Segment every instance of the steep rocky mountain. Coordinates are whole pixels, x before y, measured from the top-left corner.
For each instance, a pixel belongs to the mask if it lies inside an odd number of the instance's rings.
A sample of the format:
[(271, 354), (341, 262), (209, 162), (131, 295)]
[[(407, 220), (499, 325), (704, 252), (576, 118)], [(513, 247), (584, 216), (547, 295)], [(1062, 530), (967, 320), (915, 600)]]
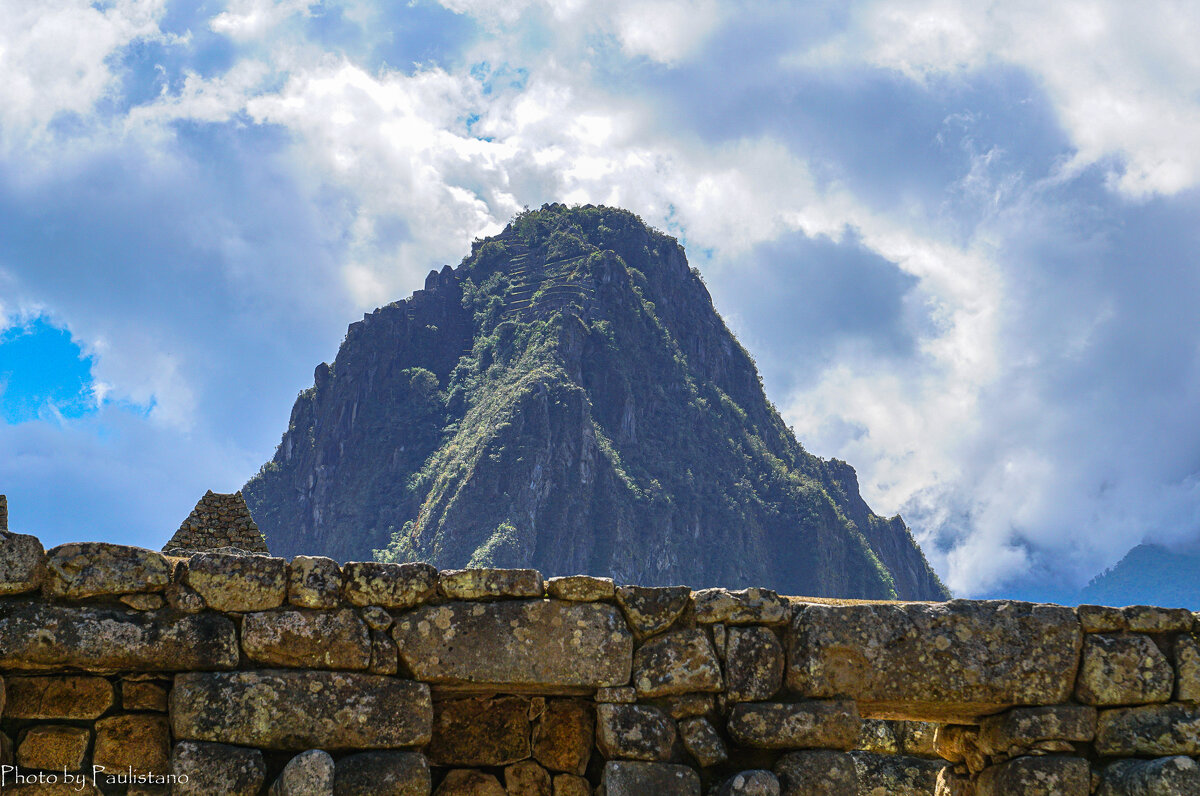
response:
[(631, 583), (770, 587), (790, 594), (943, 600), (947, 594), (900, 518), (879, 518), (861, 498), (854, 469), (842, 461), (821, 459), (805, 451), (766, 398), (753, 361), (728, 330), (679, 243), (618, 208), (548, 206), (520, 214), (498, 237), (477, 241), (460, 266), (430, 273), (423, 289), (352, 324), (333, 364), (317, 366), (314, 385), (299, 395), (277, 453), (242, 490), (275, 555), (316, 554), (349, 559), (427, 560), (442, 568), (481, 565), (539, 568), (545, 575), (592, 573)]

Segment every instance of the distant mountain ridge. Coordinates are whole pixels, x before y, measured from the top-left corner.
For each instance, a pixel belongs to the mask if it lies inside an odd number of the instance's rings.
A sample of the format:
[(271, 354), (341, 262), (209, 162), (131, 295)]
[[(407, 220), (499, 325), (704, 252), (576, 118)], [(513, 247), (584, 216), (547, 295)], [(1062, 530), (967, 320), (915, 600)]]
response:
[(1118, 606), (1139, 604), (1187, 608), (1200, 611), (1200, 551), (1178, 551), (1156, 544), (1140, 544), (1129, 551), (1118, 563), (1093, 578), (1079, 593), (1079, 602)]
[(352, 324), (333, 364), (317, 366), (313, 386), (299, 395), (276, 455), (243, 488), (246, 501), (276, 555), (320, 554), (349, 559), (426, 560), (444, 568), (471, 565), (536, 567), (546, 575), (590, 573), (629, 583), (771, 587), (790, 594), (876, 598), (945, 599), (948, 595), (900, 518), (875, 516), (860, 496), (855, 471), (845, 462), (820, 459), (804, 450), (765, 396), (755, 365), (716, 313), (707, 290), (674, 239), (648, 228), (632, 213), (612, 208), (548, 206), (519, 214), (499, 236), (476, 242), (459, 267), (429, 273), (424, 291), (379, 309)]

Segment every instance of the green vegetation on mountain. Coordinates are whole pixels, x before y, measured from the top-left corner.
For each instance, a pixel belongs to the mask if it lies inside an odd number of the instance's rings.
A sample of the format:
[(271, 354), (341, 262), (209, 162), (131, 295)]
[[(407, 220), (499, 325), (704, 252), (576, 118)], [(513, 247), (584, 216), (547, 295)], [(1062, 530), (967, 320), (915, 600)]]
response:
[(947, 595), (900, 519), (878, 517), (862, 502), (853, 469), (838, 460), (823, 461), (805, 451), (766, 398), (753, 361), (720, 320), (702, 283), (674, 239), (649, 229), (634, 214), (611, 208), (550, 205), (518, 215), (501, 235), (476, 244), (458, 268), (431, 273), (422, 292), (374, 312), (352, 326), (333, 366), (318, 366), (314, 387), (300, 394), (276, 456), (244, 487), (246, 499), (276, 554), (429, 561), (438, 566), (532, 566), (549, 575), (585, 572), (643, 584), (760, 585), (795, 594), (940, 599)]
[(1118, 606), (1133, 605), (1153, 605), (1200, 610), (1200, 551), (1178, 551), (1156, 544), (1142, 544), (1133, 548), (1116, 564), (1095, 577), (1080, 591), (1078, 602)]

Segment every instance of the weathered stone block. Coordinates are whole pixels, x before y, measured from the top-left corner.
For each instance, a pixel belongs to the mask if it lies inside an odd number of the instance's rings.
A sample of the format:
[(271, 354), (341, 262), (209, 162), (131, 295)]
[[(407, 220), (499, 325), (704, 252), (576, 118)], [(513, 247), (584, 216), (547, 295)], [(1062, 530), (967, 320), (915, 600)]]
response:
[(371, 643), (371, 649), (369, 671), (375, 674), (395, 675), (399, 668), (399, 661), (398, 648), (394, 640), (384, 631), (372, 629), (370, 633)]
[(972, 773), (977, 773), (987, 766), (988, 760), (982, 748), (981, 731), (978, 726), (946, 725), (939, 725), (936, 730), (934, 747), (938, 756), (955, 763), (964, 763)]
[(780, 796), (781, 790), (781, 785), (775, 774), (766, 770), (758, 769), (739, 772), (723, 782), (717, 792), (718, 796)]
[(510, 569), (473, 568), (442, 571), (439, 576), (439, 590), (443, 596), (453, 600), (482, 600), (489, 599), (543, 597), (543, 579), (538, 571), (531, 569)]
[(18, 719), (74, 719), (87, 720), (99, 717), (113, 705), (113, 690), (109, 681), (101, 677), (78, 675), (58, 676), (11, 677), (6, 680), (7, 702), (3, 710), (4, 717)]
[(246, 614), (242, 622), (242, 644), (245, 654), (253, 661), (271, 666), (353, 670), (365, 670), (371, 662), (371, 638), (367, 627), (354, 610), (348, 608), (335, 611), (320, 611), (304, 609), (281, 609)]
[(183, 582), (201, 596), (209, 608), (218, 611), (245, 612), (261, 611), (278, 607), (284, 603), (287, 595), (287, 563), (285, 559), (253, 555), (244, 556), (215, 553), (198, 553), (188, 560)]
[(449, 771), (435, 792), (434, 796), (506, 796), (504, 788), (495, 776), (477, 770), (467, 769), (458, 769)]
[(99, 606), (69, 606), (15, 600), (0, 602), (0, 669), (33, 671), (60, 668), (73, 668), (94, 671), (130, 670), (137, 671), (171, 671), (234, 668), (238, 663), (238, 648), (234, 625), (228, 618), (213, 614), (170, 616)]
[(1002, 764), (985, 769), (979, 776), (976, 785), (976, 796), (1011, 796), (1016, 793), (1025, 796), (1087, 796), (1091, 791), (1091, 780), (1089, 763), (1083, 758), (1049, 755), (1019, 757)]
[(626, 684), (629, 680), (632, 657), (632, 638), (617, 609), (604, 603), (577, 603), (552, 600), (512, 601), (486, 603), (458, 602), (418, 608), (398, 619), (393, 631), (403, 661), (419, 680), (434, 683), (485, 683), (538, 687), (543, 689), (572, 688), (585, 689)]
[(26, 730), (19, 741), (16, 752), (17, 765), (25, 768), (55, 771), (78, 771), (82, 766), (91, 738), (91, 732), (85, 728), (57, 725), (36, 725)]
[(728, 749), (720, 734), (712, 724), (704, 717), (692, 717), (679, 722), (678, 729), (685, 748), (696, 760), (701, 767), (705, 768), (725, 762), (728, 758)]
[(569, 774), (560, 774), (554, 776), (552, 784), (552, 796), (593, 796), (591, 785), (585, 777)]
[(1184, 608), (1170, 608), (1139, 605), (1123, 607), (1122, 611), (1130, 631), (1148, 633), (1164, 633), (1189, 632), (1193, 629), (1194, 621), (1191, 611)]
[(438, 571), (430, 565), (423, 563), (409, 563), (401, 564), (374, 562), (354, 562), (343, 565), (344, 586), (343, 597), (355, 606), (375, 605), (388, 609), (402, 609), (414, 607), (431, 599), (437, 595)]
[(776, 763), (774, 770), (780, 781), (783, 796), (845, 796), (858, 793), (856, 769), (852, 758), (846, 753), (823, 750), (812, 750), (788, 753)]
[(270, 788), (268, 796), (332, 796), (334, 783), (334, 760), (326, 751), (313, 749), (297, 755), (290, 760)]
[(673, 718), (677, 720), (690, 717), (708, 715), (714, 713), (716, 706), (716, 695), (709, 693), (691, 693), (674, 695), (651, 699), (648, 703), (660, 708)]
[(782, 646), (773, 632), (766, 628), (752, 627), (742, 628), (728, 628), (726, 644), (726, 682), (725, 697), (731, 702), (768, 700), (778, 692), (782, 685), (784, 666), (784, 655)]
[(135, 610), (142, 611), (150, 611), (162, 609), (166, 603), (164, 598), (161, 594), (153, 593), (135, 593), (121, 595), (118, 600), (123, 604)]
[(878, 719), (862, 719), (859, 734), (854, 749), (881, 754), (900, 754), (900, 743), (894, 727), (901, 722)]
[(0, 596), (20, 594), (35, 591), (40, 588), (45, 574), (45, 558), (44, 549), (40, 541), (34, 536), (0, 531)]
[(900, 751), (906, 755), (922, 757), (937, 757), (934, 746), (936, 731), (939, 725), (933, 722), (913, 721), (895, 721), (893, 729), (899, 744)]
[(123, 714), (98, 720), (95, 724), (95, 743), (93, 751), (93, 767), (101, 766), (109, 772), (118, 771), (123, 772), (130, 768), (136, 773), (144, 774), (151, 773), (162, 775), (168, 772), (170, 764), (170, 736), (166, 717), (147, 714)]
[(1103, 769), (1095, 796), (1193, 796), (1200, 793), (1200, 765), (1194, 759), (1184, 756), (1174, 756), (1147, 760), (1123, 760), (1112, 763)]
[(677, 736), (675, 724), (667, 715), (657, 708), (641, 705), (621, 705), (603, 704), (597, 706), (597, 746), (605, 758), (613, 758), (646, 761), (663, 761), (669, 759)]
[(1090, 706), (1072, 705), (1060, 705), (1034, 708), (1016, 708), (999, 715), (985, 718), (980, 728), (980, 746), (984, 753), (994, 755), (1004, 754), (1014, 756), (1045, 741), (1089, 742), (1095, 737), (1097, 716), (1096, 710)]
[(258, 796), (266, 777), (266, 767), (260, 750), (230, 746), (223, 744), (184, 741), (176, 744), (172, 752), (171, 762), (172, 772), (181, 780), (172, 786), (173, 796), (213, 796), (218, 793), (227, 796)]
[(636, 691), (633, 686), (618, 686), (616, 687), (605, 687), (597, 689), (595, 696), (595, 702), (600, 703), (627, 704), (634, 704), (637, 700)]
[(46, 574), (43, 589), (47, 597), (75, 600), (91, 597), (117, 595), (139, 592), (151, 592), (164, 590), (170, 581), (171, 572), (166, 559), (161, 553), (138, 547), (95, 542), (65, 544), (51, 549), (46, 556)]
[(294, 556), (288, 568), (287, 602), (298, 607), (317, 609), (334, 609), (340, 604), (342, 588), (342, 572), (337, 562), (326, 557)]
[(750, 588), (739, 591), (712, 588), (698, 591), (692, 595), (696, 621), (705, 624), (718, 623), (733, 624), (785, 624), (791, 617), (791, 608), (787, 601), (768, 589)]
[(1128, 630), (1128, 623), (1121, 609), (1113, 607), (1092, 605), (1079, 605), (1076, 611), (1084, 631), (1088, 633), (1107, 633)]
[(360, 753), (345, 757), (337, 762), (334, 774), (334, 796), (428, 796), (431, 789), (431, 774), (428, 763), (423, 755), (413, 752), (381, 751)]
[(426, 744), (431, 738), (432, 708), (428, 685), (378, 675), (294, 670), (263, 670), (220, 673), (188, 673), (177, 675), (170, 700), (172, 729), (177, 739), (223, 742), (268, 749), (300, 751), (314, 747), (328, 750), (398, 748)]
[(1084, 641), (1082, 660), (1075, 691), (1076, 699), (1086, 704), (1104, 706), (1142, 704), (1169, 701), (1174, 687), (1174, 675), (1170, 663), (1148, 636), (1140, 634), (1122, 633), (1118, 634), (1089, 634)]
[(948, 764), (942, 761), (899, 755), (883, 755), (866, 752), (851, 752), (858, 784), (858, 793), (892, 796), (928, 796), (935, 791), (938, 775)]
[(122, 682), (121, 689), (121, 706), (126, 710), (140, 711), (167, 712), (168, 708), (168, 687), (162, 683), (153, 681), (127, 679)]
[(504, 766), (529, 757), (531, 753), (530, 701), (520, 697), (509, 696), (493, 698), (474, 698), (440, 701), (435, 706), (432, 739), (426, 752), (434, 765), (474, 766)]
[(714, 692), (722, 690), (722, 678), (720, 664), (705, 632), (699, 629), (674, 631), (648, 641), (638, 649), (633, 658), (633, 678), (638, 697), (645, 698), (696, 692)]
[(537, 763), (527, 760), (508, 766), (504, 769), (504, 778), (505, 790), (508, 796), (552, 796), (552, 782), (549, 773)]
[(657, 796), (701, 796), (701, 781), (695, 771), (686, 766), (644, 762), (609, 761), (605, 766), (600, 787), (597, 792), (598, 796), (646, 796), (651, 793)]
[(966, 773), (957, 771), (948, 767), (940, 771), (933, 796), (976, 796), (972, 781)]
[(1157, 757), (1200, 754), (1200, 705), (1172, 703), (1168, 704), (1105, 710), (1100, 712), (1094, 746), (1099, 754), (1107, 756), (1152, 756)]
[(586, 771), (594, 742), (595, 712), (591, 704), (577, 700), (549, 700), (534, 726), (532, 752), (534, 759), (552, 771), (571, 772), (582, 776)]
[(1176, 683), (1175, 700), (1189, 702), (1200, 702), (1200, 645), (1194, 635), (1180, 635), (1175, 641), (1175, 659)]
[(806, 700), (795, 703), (741, 703), (734, 707), (729, 718), (729, 734), (737, 743), (755, 748), (776, 749), (852, 749), (858, 737), (860, 721), (856, 706), (851, 700)]
[(615, 598), (615, 586), (612, 578), (601, 578), (583, 575), (550, 578), (547, 582), (547, 593), (550, 597), (564, 600), (586, 602), (609, 600)]
[(842, 605), (806, 604), (799, 609), (788, 630), (788, 689), (809, 697), (851, 697), (865, 713), (873, 717), (965, 722), (1016, 705), (1065, 703), (1073, 690), (1082, 640), (1080, 625), (1071, 608), (1006, 601), (953, 601), (938, 604), (900, 603)]
[(616, 588), (616, 599), (636, 637), (640, 640), (667, 629), (676, 621), (690, 602), (691, 590), (686, 586), (662, 587), (621, 586)]

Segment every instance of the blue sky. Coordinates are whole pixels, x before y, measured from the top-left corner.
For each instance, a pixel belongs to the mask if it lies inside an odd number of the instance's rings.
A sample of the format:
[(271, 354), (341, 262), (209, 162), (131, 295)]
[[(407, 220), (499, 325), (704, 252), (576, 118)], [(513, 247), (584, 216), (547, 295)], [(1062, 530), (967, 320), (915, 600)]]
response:
[(520, 208), (554, 201), (620, 204), (684, 240), (723, 314), (760, 364), (769, 394), (810, 451), (851, 461), (875, 510), (905, 516), (938, 571), (958, 595), (1045, 596), (1083, 583), (1140, 542), (1200, 543), (1200, 147), (1200, 12), (1177, 2), (969, 2), (962, 0), (839, 2), (420, 0), (404, 4), (348, 0), (115, 0), (0, 3), (0, 378), (0, 491), (9, 494), (12, 525), (52, 543), (98, 538), (159, 548), (205, 490), (234, 491), (273, 453), (295, 397), (359, 315), (419, 288), (428, 269), (461, 260), (474, 237), (497, 232)]

